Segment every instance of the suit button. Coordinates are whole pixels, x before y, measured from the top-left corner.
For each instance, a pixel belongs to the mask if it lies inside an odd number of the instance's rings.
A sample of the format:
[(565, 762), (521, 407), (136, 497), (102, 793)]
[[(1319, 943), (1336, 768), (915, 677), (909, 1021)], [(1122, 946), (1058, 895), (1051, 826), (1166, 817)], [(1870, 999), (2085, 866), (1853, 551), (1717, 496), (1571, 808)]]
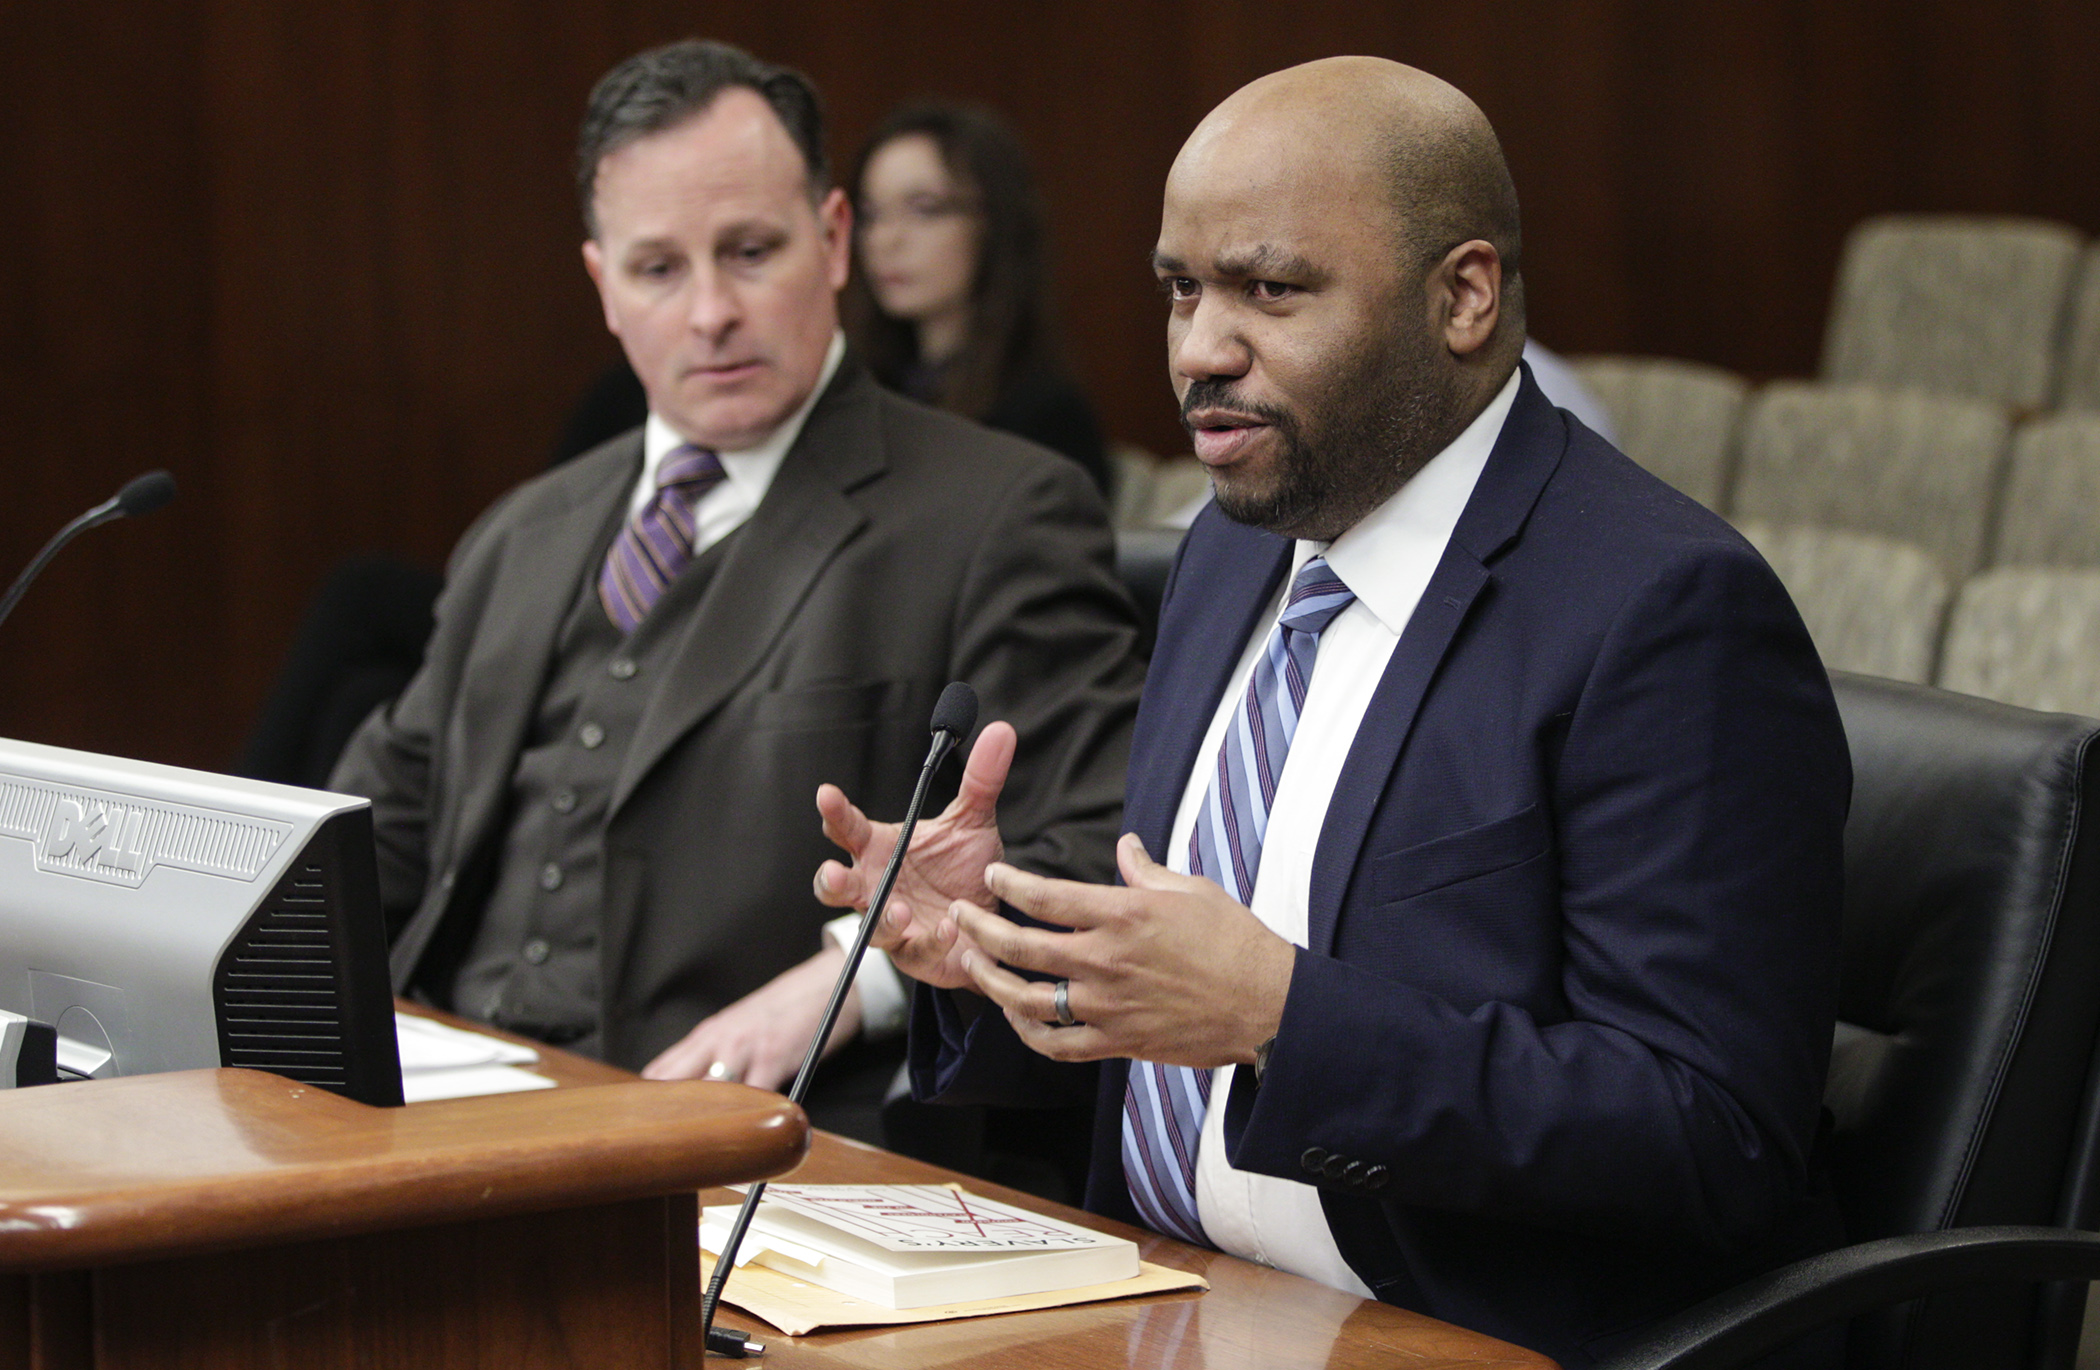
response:
[(1322, 1167), (1329, 1157), (1329, 1153), (1320, 1147), (1309, 1147), (1301, 1154), (1301, 1167), (1310, 1174), (1321, 1174)]
[(578, 740), (585, 749), (596, 749), (605, 741), (605, 729), (596, 723), (585, 723), (578, 729)]
[(577, 795), (573, 789), (564, 787), (552, 794), (550, 801), (552, 807), (557, 813), (567, 814), (573, 812), (577, 805)]
[(1339, 1155), (1329, 1155), (1321, 1167), (1321, 1172), (1327, 1179), (1337, 1181), (1341, 1180), (1347, 1167), (1350, 1163), (1347, 1158)]
[(616, 680), (628, 680), (634, 677), (638, 671), (637, 663), (630, 658), (620, 657), (609, 662), (607, 669), (609, 675)]
[(1375, 1193), (1384, 1189), (1390, 1180), (1390, 1174), (1387, 1167), (1381, 1164), (1372, 1164), (1362, 1179), (1362, 1188), (1371, 1193)]
[(1361, 1185), (1370, 1167), (1368, 1163), (1359, 1160), (1350, 1162), (1345, 1166), (1341, 1177), (1342, 1181), (1354, 1187)]
[(563, 870), (558, 863), (548, 862), (543, 866), (539, 876), (539, 883), (542, 889), (550, 892), (558, 890), (562, 886), (564, 878)]
[(543, 965), (552, 953), (549, 943), (542, 939), (535, 938), (528, 941), (522, 949), (522, 955), (527, 962), (534, 965)]

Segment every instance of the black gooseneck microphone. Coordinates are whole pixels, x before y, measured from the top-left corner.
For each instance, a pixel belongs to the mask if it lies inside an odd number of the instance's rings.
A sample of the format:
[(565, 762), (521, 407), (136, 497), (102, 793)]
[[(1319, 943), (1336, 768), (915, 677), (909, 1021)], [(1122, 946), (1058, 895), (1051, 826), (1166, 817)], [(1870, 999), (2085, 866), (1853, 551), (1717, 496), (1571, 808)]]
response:
[[(979, 705), (973, 688), (960, 680), (945, 686), (931, 717), (932, 742), (915, 787), (898, 838), (816, 1032), (786, 1098), (797, 1105), (803, 1101), (827, 1041), (894, 886), (933, 777), (948, 754), (974, 728)], [(717, 1261), (703, 1303), (702, 1318), (705, 1349), (736, 1359), (763, 1352), (763, 1347), (750, 1341), (743, 1330), (713, 1327), (715, 1313), (739, 1248), (766, 1187), (763, 1181), (751, 1185)]]
[(166, 470), (156, 470), (137, 477), (125, 485), (116, 495), (92, 508), (63, 527), (44, 547), (13, 583), (0, 603), (0, 622), (4, 622), (26, 590), (58, 552), (75, 537), (86, 530), (120, 518), (141, 516), (159, 510), (175, 497), (176, 487), (173, 477)]

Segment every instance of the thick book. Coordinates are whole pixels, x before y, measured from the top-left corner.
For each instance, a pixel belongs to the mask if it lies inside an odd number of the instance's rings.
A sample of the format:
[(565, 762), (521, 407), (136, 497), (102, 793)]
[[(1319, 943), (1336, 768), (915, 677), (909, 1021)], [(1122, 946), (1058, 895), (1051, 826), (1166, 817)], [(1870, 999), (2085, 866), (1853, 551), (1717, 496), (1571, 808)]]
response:
[[(774, 1185), (767, 1189), (739, 1252), (738, 1264), (749, 1262), (895, 1310), (1036, 1294), (1133, 1278), (1140, 1272), (1135, 1243), (941, 1185)], [(704, 1209), (699, 1243), (711, 1253), (719, 1253), (735, 1220), (735, 1207)]]

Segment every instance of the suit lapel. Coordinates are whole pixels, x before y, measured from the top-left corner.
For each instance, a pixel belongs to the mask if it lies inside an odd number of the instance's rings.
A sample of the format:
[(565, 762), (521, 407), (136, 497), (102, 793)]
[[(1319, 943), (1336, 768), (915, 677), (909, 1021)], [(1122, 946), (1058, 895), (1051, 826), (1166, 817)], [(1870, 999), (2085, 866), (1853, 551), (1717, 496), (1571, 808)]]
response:
[(1139, 835), (1156, 861), (1168, 861), (1166, 848), (1187, 780), (1196, 766), (1210, 762), (1196, 755), (1250, 634), (1258, 630), (1291, 560), (1293, 541), (1230, 522), (1210, 506), (1192, 530), (1175, 578), (1177, 592), (1168, 606), (1144, 690), (1127, 785), (1125, 828)]
[(1308, 946), (1317, 955), (1330, 955), (1342, 898), (1369, 823), (1431, 680), (1476, 597), (1489, 578), (1488, 570), (1454, 541), (1447, 550), (1399, 640), (1360, 725), (1335, 786), (1316, 849), (1309, 894)]
[(687, 732), (720, 707), (759, 666), (826, 565), (868, 518), (844, 493), (885, 469), (876, 384), (848, 361), (813, 410), (757, 510), (744, 525), (686, 627), (646, 709), (613, 791), (610, 812), (614, 816), (648, 772)]
[(1440, 562), (1395, 648), (1358, 730), (1335, 786), (1315, 853), (1309, 897), (1308, 949), (1330, 956), (1342, 904), (1366, 834), (1435, 675), (1482, 590), (1492, 581), (1491, 564), (1518, 534), (1559, 461), (1567, 443), (1564, 421), (1535, 385), (1527, 365), (1515, 402)]
[(451, 852), (471, 852), (499, 811), (552, 660), (557, 637), (610, 522), (617, 516), (639, 472), (642, 441), (638, 432), (605, 457), (619, 477), (604, 484), (602, 491), (561, 513), (515, 527), (474, 638), (474, 649), (463, 673), (463, 699), (449, 762), (462, 781)]

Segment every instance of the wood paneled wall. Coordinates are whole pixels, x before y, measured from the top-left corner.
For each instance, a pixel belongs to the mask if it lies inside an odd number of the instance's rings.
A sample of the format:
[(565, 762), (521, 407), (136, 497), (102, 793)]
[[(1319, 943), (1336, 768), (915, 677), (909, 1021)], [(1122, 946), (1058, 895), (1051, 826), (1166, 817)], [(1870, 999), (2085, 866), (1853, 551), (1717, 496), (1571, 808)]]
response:
[(317, 580), (344, 553), (379, 548), (434, 566), (480, 507), (541, 466), (567, 406), (612, 353), (579, 265), (568, 161), (576, 116), (594, 77), (629, 50), (689, 33), (716, 34), (810, 71), (828, 95), (840, 159), (891, 103), (928, 92), (984, 100), (1007, 112), (1032, 147), (1054, 220), (1060, 303), (1071, 350), (1112, 431), (1163, 450), (1180, 443), (1164, 378), (1160, 305), (1144, 267), (1165, 167), (1195, 119), (1246, 78), (1310, 56), (1361, 50), (1416, 61), (1473, 93), (1501, 130), (1525, 204), (1533, 332), (1559, 350), (1672, 353), (1766, 375), (1811, 371), (1842, 235), (1863, 215), (1895, 209), (2043, 214), (2100, 232), (2100, 13), (2086, 0), (1782, 0), (1751, 6), (1647, 0), (1482, 0), (1470, 5), (1162, 0), (984, 3), (418, 0), (414, 3), (186, 0), (100, 6), (0, 0), (0, 574), (12, 574), (50, 530), (143, 468), (171, 467), (184, 495), (149, 523), (94, 532), (60, 561), (0, 634), (0, 733), (211, 767), (233, 756)]

